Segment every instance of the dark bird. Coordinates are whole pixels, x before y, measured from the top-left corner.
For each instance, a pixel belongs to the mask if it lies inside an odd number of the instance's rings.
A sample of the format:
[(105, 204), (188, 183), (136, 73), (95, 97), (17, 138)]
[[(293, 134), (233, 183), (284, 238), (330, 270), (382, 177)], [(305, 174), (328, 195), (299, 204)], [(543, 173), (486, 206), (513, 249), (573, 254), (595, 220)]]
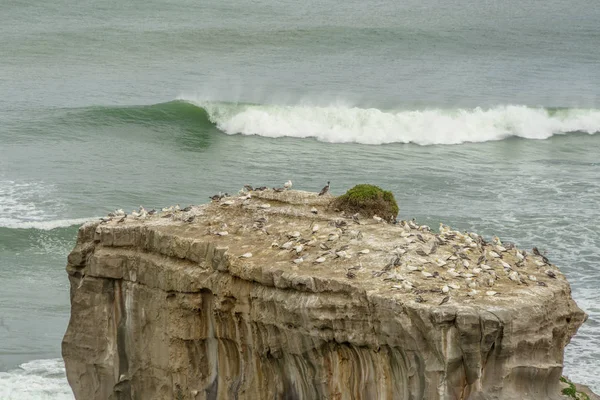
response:
[(423, 303), (426, 301), (419, 295), (417, 295), (415, 299), (416, 302), (419, 303)]
[(347, 271), (346, 276), (347, 278), (352, 279), (356, 277), (356, 274), (355, 273), (351, 271)]
[(416, 235), (418, 239), (419, 240), (424, 243), (426, 243), (426, 241), (421, 234), (416, 234)]
[(421, 256), (424, 256), (425, 257), (429, 255), (428, 253), (423, 250), (423, 249), (420, 248), (416, 250), (416, 253)]
[(127, 217), (127, 214), (125, 215), (120, 219), (117, 221), (117, 223), (121, 223), (125, 221)]
[(157, 210), (153, 209), (149, 211), (148, 210), (148, 215), (153, 215), (157, 212), (155, 211)]
[(276, 192), (282, 192), (286, 189), (282, 188), (277, 188), (273, 187), (273, 190)]
[(477, 261), (477, 265), (478, 265), (482, 264), (485, 260), (486, 259), (485, 255), (481, 255), (478, 259)]
[(191, 216), (185, 220), (185, 222), (190, 223), (194, 221), (195, 217), (196, 216)]
[(551, 278), (556, 279), (556, 274), (551, 270), (546, 270), (545, 272), (547, 276), (549, 276)]
[(450, 300), (450, 296), (447, 296), (443, 298), (439, 304), (440, 305), (442, 305), (446, 303)]
[(269, 189), (265, 186), (260, 186), (262, 187), (255, 188), (255, 191), (263, 191)]
[(542, 281), (538, 281), (537, 284), (540, 286), (546, 287), (547, 285), (546, 283)]
[(182, 209), (183, 212), (187, 212), (192, 210), (192, 206), (188, 206)]
[(534, 255), (539, 256), (541, 256), (542, 255), (537, 247), (533, 247), (533, 250), (532, 248)]
[(321, 196), (322, 196), (328, 193), (330, 189), (330, 181), (328, 181), (326, 186), (320, 191), (318, 195)]
[(429, 254), (433, 254), (437, 251), (438, 247), (438, 243), (435, 241), (434, 241), (429, 253)]
[(255, 189), (250, 185), (246, 184), (245, 186), (244, 184), (244, 189), (247, 191), (252, 191)]

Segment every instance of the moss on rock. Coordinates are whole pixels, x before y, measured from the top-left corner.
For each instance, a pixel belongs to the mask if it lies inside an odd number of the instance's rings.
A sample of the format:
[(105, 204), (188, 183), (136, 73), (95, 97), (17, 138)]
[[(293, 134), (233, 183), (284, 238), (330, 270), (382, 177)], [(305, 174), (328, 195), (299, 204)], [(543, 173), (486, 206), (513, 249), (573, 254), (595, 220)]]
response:
[(387, 220), (393, 220), (398, 215), (399, 209), (393, 194), (389, 191), (386, 191), (376, 186), (368, 184), (359, 184), (350, 189), (343, 195), (338, 197), (333, 201), (332, 205), (337, 209), (352, 213), (360, 213), (362, 216), (369, 217), (376, 215)]
[(567, 378), (563, 376), (560, 379), (561, 383), (562, 382), (567, 386), (562, 389), (562, 394), (577, 400), (590, 400), (589, 396), (586, 394), (582, 392), (577, 391), (577, 390), (574, 383)]

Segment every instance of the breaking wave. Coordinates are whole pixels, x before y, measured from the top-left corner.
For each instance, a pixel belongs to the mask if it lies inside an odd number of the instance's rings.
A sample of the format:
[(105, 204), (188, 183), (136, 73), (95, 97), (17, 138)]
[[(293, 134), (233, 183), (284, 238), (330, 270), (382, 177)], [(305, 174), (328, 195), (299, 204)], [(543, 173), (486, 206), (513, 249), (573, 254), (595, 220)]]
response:
[(413, 143), (421, 145), (448, 144), (494, 141), (512, 137), (531, 139), (546, 139), (554, 135), (578, 132), (592, 134), (600, 132), (600, 109), (549, 109), (510, 105), (486, 109), (480, 108), (469, 109), (383, 110), (372, 108), (342, 107), (288, 106), (220, 103), (184, 100), (201, 108), (212, 122), (224, 133), (277, 137), (315, 138), (320, 141), (332, 143), (358, 143), (375, 145), (393, 143)]
[(581, 133), (594, 134), (600, 131), (600, 109), (550, 108), (535, 108), (522, 105), (502, 105), (490, 108), (454, 109), (389, 110), (343, 106), (277, 105), (218, 102), (182, 97), (177, 100), (153, 105), (121, 107), (96, 107), (85, 109), (80, 122), (90, 124), (140, 124), (161, 130), (172, 124), (192, 130), (214, 127), (226, 134), (254, 135), (273, 138), (285, 137), (310, 138), (329, 143), (355, 143), (375, 145), (395, 143), (412, 143), (420, 145), (453, 144), (494, 141), (515, 137), (530, 139), (547, 139), (555, 135), (571, 133)]
[(44, 230), (46, 231), (61, 228), (65, 228), (77, 225), (81, 225), (87, 222), (99, 218), (97, 217), (92, 217), (88, 218), (64, 219), (45, 221), (25, 221), (7, 218), (0, 219), (0, 228), (19, 229), (31, 229)]

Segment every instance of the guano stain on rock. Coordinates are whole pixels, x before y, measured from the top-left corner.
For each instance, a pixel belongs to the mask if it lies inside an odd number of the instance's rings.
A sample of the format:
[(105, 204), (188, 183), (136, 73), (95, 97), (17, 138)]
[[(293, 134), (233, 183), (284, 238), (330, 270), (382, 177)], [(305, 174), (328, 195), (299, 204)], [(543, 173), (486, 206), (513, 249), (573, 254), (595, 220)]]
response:
[(569, 284), (557, 268), (541, 255), (525, 253), (498, 240), (488, 243), (478, 235), (458, 232), (442, 226), (439, 234), (408, 220), (392, 225), (380, 220), (340, 214), (327, 207), (332, 199), (308, 192), (267, 190), (224, 199), (183, 211), (170, 211), (140, 218), (127, 217), (86, 224), (79, 229), (77, 244), (69, 256), (67, 270), (71, 286), (71, 318), (62, 344), (68, 380), (77, 399), (476, 399), (561, 399), (559, 384), (564, 348), (586, 317), (572, 299)]

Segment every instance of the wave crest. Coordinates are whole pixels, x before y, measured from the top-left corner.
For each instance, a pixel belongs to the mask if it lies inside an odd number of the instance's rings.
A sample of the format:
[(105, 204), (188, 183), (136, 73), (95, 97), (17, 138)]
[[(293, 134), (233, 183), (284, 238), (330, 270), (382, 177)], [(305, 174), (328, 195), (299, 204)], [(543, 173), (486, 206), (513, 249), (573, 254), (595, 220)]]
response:
[(185, 102), (198, 106), (206, 112), (210, 121), (226, 134), (255, 135), (274, 138), (281, 137), (311, 138), (330, 143), (357, 143), (366, 144), (413, 143), (421, 145), (452, 144), (501, 140), (510, 137), (519, 137), (529, 139), (546, 139), (554, 135), (575, 132), (596, 133), (600, 131), (600, 109), (551, 109), (512, 105), (499, 106), (487, 109), (480, 108), (468, 109), (440, 109), (387, 111), (374, 108), (299, 106), (263, 105), (205, 102), (192, 99), (181, 98)]

